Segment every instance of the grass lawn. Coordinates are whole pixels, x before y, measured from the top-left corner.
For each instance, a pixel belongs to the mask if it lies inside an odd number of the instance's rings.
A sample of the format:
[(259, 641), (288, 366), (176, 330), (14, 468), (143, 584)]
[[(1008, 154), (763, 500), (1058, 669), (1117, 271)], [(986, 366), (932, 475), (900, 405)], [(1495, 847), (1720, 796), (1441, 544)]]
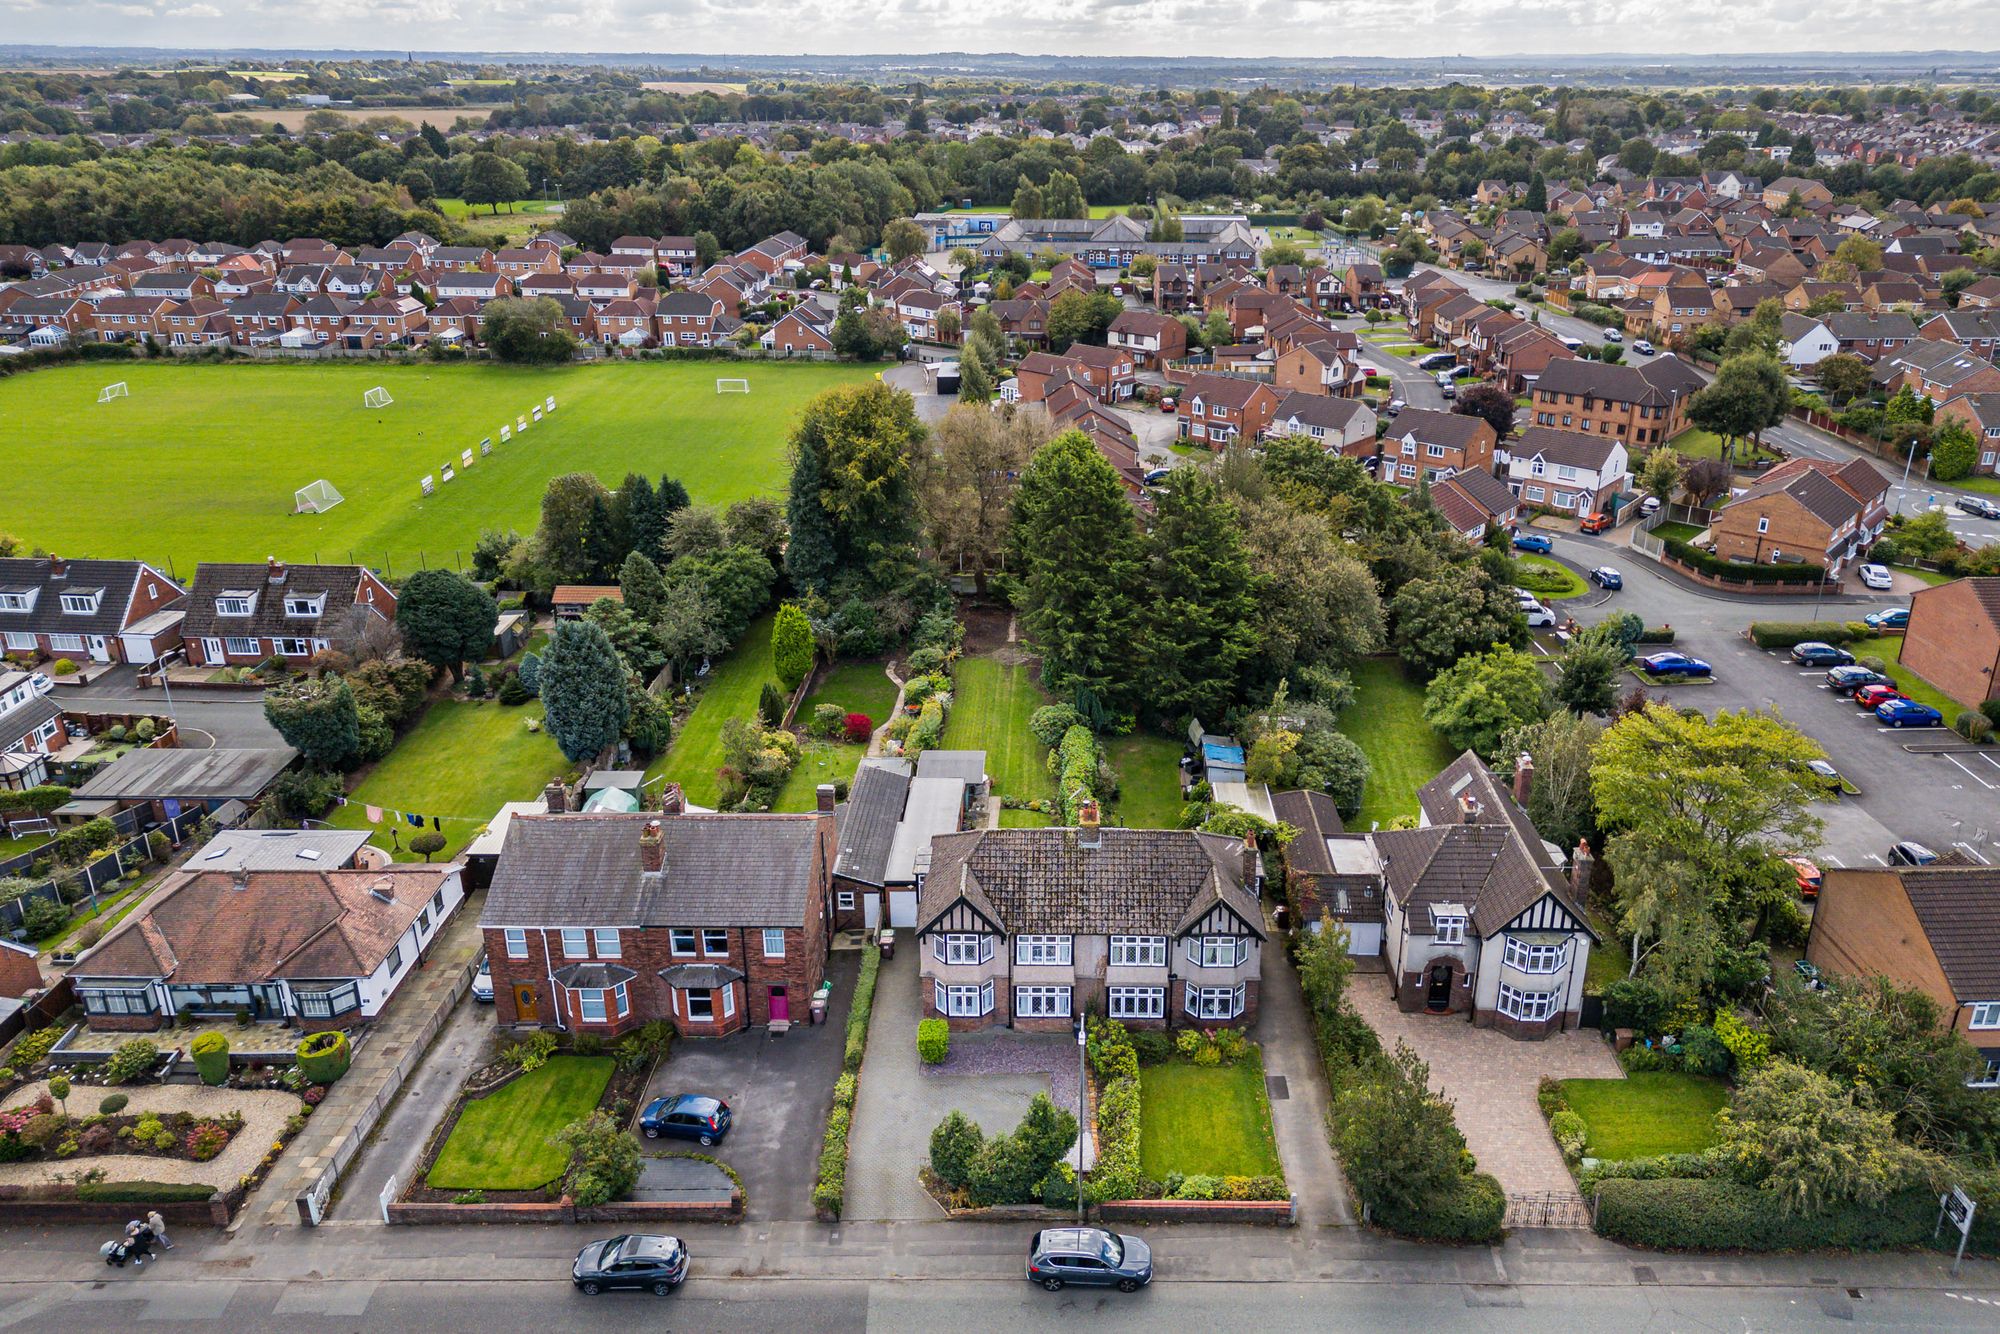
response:
[[(550, 780), (572, 769), (547, 731), (528, 732), (527, 721), (543, 717), (538, 700), (518, 707), (448, 699), (435, 702), (413, 728), (330, 815), (332, 824), (345, 829), (369, 829), (364, 805), (440, 818), (447, 846), (434, 860), (447, 859), (473, 838), (504, 802), (535, 799)], [(371, 841), (384, 848), (394, 847), (388, 833), (397, 830), (403, 847), (419, 830), (408, 824), (396, 825), (385, 819)]]
[(50, 841), (53, 836), (39, 834), (23, 836), (18, 838), (0, 837), (0, 860), (5, 860), (31, 851)]
[(1110, 761), (1119, 778), (1119, 794), (1113, 808), (1113, 816), (1124, 826), (1136, 828), (1176, 828), (1182, 804), (1179, 764), (1184, 749), (1176, 739), (1137, 733), (1110, 739), (1107, 747)]
[[(802, 703), (796, 719), (802, 726), (810, 721), (817, 704), (833, 702), (848, 712), (864, 712), (878, 727), (893, 707), (897, 688), (884, 673), (880, 661), (843, 662), (828, 670)], [(809, 738), (802, 739), (800, 760), (775, 800), (772, 809), (783, 813), (814, 810), (819, 784), (850, 780), (867, 752), (867, 744)]]
[[(435, 198), (432, 203), (446, 218), (454, 220), (486, 220), (496, 217), (492, 206), (485, 204), (471, 205), (461, 198)], [(541, 199), (525, 199), (499, 205), (498, 217), (504, 218), (511, 213), (520, 213), (553, 216), (560, 214), (562, 207), (557, 201)]]
[(557, 1180), (569, 1162), (566, 1150), (547, 1143), (549, 1137), (594, 1110), (614, 1070), (613, 1058), (554, 1055), (539, 1069), (524, 1075), (491, 1096), (467, 1104), (426, 1179), (430, 1188), (442, 1190), (534, 1190)]
[(1280, 1175), (1260, 1052), (1254, 1047), (1233, 1067), (1202, 1068), (1178, 1061), (1141, 1068), (1140, 1158), (1142, 1172), (1149, 1178), (1162, 1179), (1170, 1173), (1225, 1175)]
[[(870, 376), (868, 368), (823, 364), (626, 363), (533, 370), (492, 365), (303, 364), (177, 365), (162, 361), (60, 366), (0, 381), (0, 498), (0, 531), (48, 549), (159, 561), (185, 582), (198, 561), (359, 562), (402, 575), (420, 562), (464, 564), (483, 528), (534, 530), (546, 480), (569, 471), (590, 471), (614, 487), (628, 471), (679, 477), (698, 503), (720, 503), (781, 490), (787, 481), (786, 440), (796, 413), (814, 393)], [(323, 514), (293, 516), (294, 492), (320, 477), (333, 483), (345, 500)], [(520, 440), (500, 443), (497, 429), (551, 395), (559, 408)], [(425, 499), (417, 483), (469, 448), (477, 462)], [(750, 379), (750, 395), (716, 395), (713, 380), (722, 372)], [(363, 393), (378, 385), (391, 392), (393, 407), (363, 409)], [(123, 380), (130, 396), (96, 404), (102, 386)], [(50, 506), (47, 495), (90, 496), (91, 504)], [(493, 455), (478, 458), (479, 440), (493, 438)]]
[(1888, 665), (1888, 673), (1896, 680), (1898, 690), (1913, 700), (1939, 710), (1943, 714), (1945, 726), (1949, 726), (1958, 713), (1973, 706), (1954, 701), (1928, 682), (1900, 664), (1900, 652), (1904, 642), (1900, 635), (1859, 639), (1845, 646), (1858, 660), (1869, 657), (1881, 658)]
[(754, 622), (734, 651), (712, 666), (693, 708), (665, 754), (656, 758), (647, 771), (647, 781), (663, 776), (681, 784), (688, 802), (714, 808), (721, 794), (717, 772), (724, 760), (719, 731), (731, 717), (754, 718), (764, 683), (774, 681), (770, 645), (772, 617), (767, 615)]
[(1362, 661), (1353, 673), (1357, 699), (1342, 715), (1342, 730), (1362, 748), (1372, 764), (1361, 811), (1347, 826), (1356, 831), (1366, 831), (1378, 820), (1384, 828), (1397, 817), (1418, 815), (1417, 790), (1457, 756), (1423, 718), (1423, 689), (1406, 674), (1399, 660), (1383, 656)]
[(1046, 767), (1046, 753), (1028, 729), (1032, 713), (1047, 702), (1035, 680), (1035, 668), (1030, 664), (1008, 665), (986, 657), (965, 657), (957, 666), (953, 702), (946, 724), (945, 747), (957, 749), (983, 749), (986, 753), (986, 769), (993, 782), (995, 794), (1027, 799), (1051, 797), (1053, 789)]
[(1598, 930), (1602, 943), (1590, 950), (1586, 967), (1586, 994), (1602, 994), (1604, 988), (1611, 983), (1628, 976), (1630, 960), (1628, 948), (1620, 943), (1617, 935), (1601, 912), (1592, 911), (1593, 924)]
[(1588, 592), (1589, 588), (1584, 579), (1556, 560), (1539, 554), (1530, 553), (1516, 556), (1517, 564), (1530, 576), (1522, 585), (1547, 601), (1578, 597)]
[(1705, 529), (1692, 524), (1674, 521), (1664, 521), (1651, 531), (1664, 540), (1676, 540), (1689, 543)]
[(1668, 1154), (1699, 1152), (1715, 1143), (1713, 1116), (1727, 1102), (1728, 1086), (1720, 1080), (1677, 1073), (1635, 1073), (1623, 1079), (1571, 1079), (1560, 1082), (1571, 1107), (1589, 1125), (1589, 1156), (1612, 1161)]
[(865, 713), (878, 728), (885, 721), (895, 702), (896, 686), (885, 673), (881, 661), (868, 660), (836, 664), (825, 671), (802, 703), (797, 715), (801, 724), (809, 722), (817, 705), (828, 703), (838, 704), (844, 711)]
[(1037, 811), (1015, 808), (1002, 808), (999, 813), (998, 827), (1007, 828), (1042, 828), (1050, 826), (1052, 821), (1049, 815)]
[[(1690, 428), (1668, 442), (1669, 446), (1688, 459), (1721, 458), (1723, 441), (1717, 434), (1698, 428)], [(1744, 466), (1756, 459), (1774, 459), (1775, 455), (1766, 450), (1755, 448), (1746, 438), (1735, 441), (1735, 461), (1738, 466)]]
[(1890, 569), (1913, 576), (1931, 587), (1952, 581), (1952, 577), (1935, 570), (1929, 570), (1907, 565), (1892, 565)]

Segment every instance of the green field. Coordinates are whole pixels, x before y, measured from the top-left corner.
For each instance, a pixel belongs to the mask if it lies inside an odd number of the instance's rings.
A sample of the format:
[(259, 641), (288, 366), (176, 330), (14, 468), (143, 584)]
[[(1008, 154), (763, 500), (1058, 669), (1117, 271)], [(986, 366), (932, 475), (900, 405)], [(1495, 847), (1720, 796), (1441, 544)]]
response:
[[(100, 558), (143, 558), (166, 564), (184, 580), (198, 561), (358, 562), (398, 575), (423, 562), (464, 564), (483, 528), (533, 530), (546, 479), (570, 471), (592, 471), (614, 487), (628, 471), (678, 476), (698, 502), (723, 503), (784, 487), (788, 430), (802, 405), (818, 391), (873, 374), (862, 367), (747, 363), (638, 363), (531, 370), (488, 365), (288, 364), (228, 366), (122, 363), (56, 367), (0, 380), (0, 530), (31, 546)], [(321, 515), (293, 516), (293, 493), (319, 477), (332, 482), (345, 501)], [(552, 395), (559, 409), (513, 442), (500, 443), (498, 429)], [(420, 497), (419, 481), (470, 448), (477, 462), (429, 498)], [(750, 379), (748, 396), (713, 392), (719, 373)], [(379, 384), (395, 399), (387, 409), (363, 409), (363, 393)], [(99, 388), (122, 379), (131, 396), (97, 404)], [(477, 457), (482, 437), (494, 439), (491, 458)]]
[(1035, 680), (1035, 668), (1030, 664), (1006, 665), (987, 657), (966, 657), (957, 665), (952, 707), (947, 719), (945, 746), (956, 749), (978, 749), (986, 751), (986, 769), (993, 782), (994, 794), (1027, 799), (1051, 797), (1054, 791), (1046, 766), (1047, 751), (1037, 743), (1028, 726), (1032, 713), (1047, 702)]
[(1623, 1079), (1572, 1079), (1560, 1081), (1571, 1109), (1583, 1118), (1589, 1130), (1588, 1151), (1592, 1157), (1615, 1161), (1705, 1150), (1715, 1142), (1714, 1115), (1727, 1102), (1728, 1088), (1722, 1080), (1669, 1072), (1634, 1073)]
[[(513, 708), (490, 702), (441, 700), (431, 705), (418, 723), (331, 814), (330, 823), (343, 829), (369, 829), (365, 806), (435, 817), (448, 845), (434, 860), (450, 857), (477, 835), (504, 802), (536, 799), (550, 781), (572, 770), (546, 730), (530, 732), (525, 724), (543, 716), (539, 701)], [(402, 849), (419, 830), (407, 822), (397, 825), (385, 818), (370, 841), (390, 850)], [(404, 850), (403, 859), (416, 860)]]
[(548, 1142), (550, 1137), (596, 1108), (615, 1066), (611, 1056), (583, 1057), (559, 1054), (488, 1097), (468, 1102), (428, 1174), (428, 1185), (437, 1190), (535, 1190), (560, 1178), (568, 1163), (568, 1150)]
[[(445, 217), (455, 220), (486, 220), (494, 217), (493, 206), (485, 204), (472, 205), (460, 198), (435, 198), (431, 202)], [(526, 199), (517, 201), (499, 203), (500, 218), (512, 213), (546, 215), (552, 218), (560, 215), (563, 206), (557, 201), (542, 199)]]
[(1457, 756), (1422, 716), (1424, 689), (1407, 676), (1399, 660), (1384, 657), (1364, 660), (1352, 672), (1357, 698), (1342, 714), (1341, 729), (1362, 748), (1372, 765), (1361, 810), (1348, 828), (1365, 832), (1378, 820), (1385, 828), (1398, 817), (1415, 817), (1419, 811), (1416, 791)]
[(1134, 828), (1177, 828), (1182, 805), (1179, 763), (1184, 748), (1176, 739), (1137, 733), (1109, 739), (1106, 747), (1112, 766), (1119, 778), (1119, 791), (1111, 812), (1118, 823)]
[(1257, 1176), (1282, 1174), (1274, 1139), (1260, 1051), (1254, 1045), (1237, 1065), (1202, 1068), (1178, 1060), (1141, 1068), (1140, 1156), (1142, 1173), (1149, 1178), (1163, 1178), (1169, 1173)]

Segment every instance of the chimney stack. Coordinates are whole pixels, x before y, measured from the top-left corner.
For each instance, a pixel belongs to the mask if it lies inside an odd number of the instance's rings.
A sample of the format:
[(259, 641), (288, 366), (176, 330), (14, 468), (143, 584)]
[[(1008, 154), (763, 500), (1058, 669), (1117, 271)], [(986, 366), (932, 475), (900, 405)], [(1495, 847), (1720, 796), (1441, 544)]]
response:
[(1570, 872), (1571, 887), (1578, 897), (1578, 902), (1587, 902), (1589, 885), (1594, 867), (1594, 859), (1586, 843), (1580, 840), (1573, 854)]
[(559, 781), (552, 781), (545, 787), (544, 798), (547, 812), (553, 814), (565, 813), (568, 808), (568, 795), (566, 787)]
[(287, 567), (273, 555), (267, 558), (267, 580), (273, 584), (281, 584), (285, 581), (287, 573)]
[(1532, 756), (1525, 751), (1517, 754), (1514, 771), (1513, 790), (1514, 799), (1525, 808), (1532, 789), (1534, 775), (1534, 768)]
[(664, 855), (661, 820), (649, 819), (640, 831), (639, 840), (640, 858), (642, 871), (649, 874), (657, 874), (663, 871)]
[(684, 814), (686, 810), (684, 791), (681, 784), (670, 782), (663, 786), (660, 798), (660, 810), (663, 815), (677, 815)]
[(1100, 809), (1098, 802), (1094, 799), (1087, 799), (1078, 806), (1079, 846), (1089, 848), (1096, 848), (1101, 844)]
[(1482, 811), (1481, 804), (1477, 798), (1468, 793), (1460, 797), (1461, 823), (1469, 825), (1478, 824)]
[(49, 557), (50, 575), (51, 579), (58, 580), (66, 578), (68, 564), (67, 560), (52, 553)]
[(816, 809), (819, 814), (833, 814), (836, 806), (836, 790), (834, 784), (817, 784), (816, 793)]
[(1260, 894), (1259, 856), (1258, 845), (1254, 834), (1245, 834), (1241, 850), (1241, 869), (1244, 888), (1253, 895)]

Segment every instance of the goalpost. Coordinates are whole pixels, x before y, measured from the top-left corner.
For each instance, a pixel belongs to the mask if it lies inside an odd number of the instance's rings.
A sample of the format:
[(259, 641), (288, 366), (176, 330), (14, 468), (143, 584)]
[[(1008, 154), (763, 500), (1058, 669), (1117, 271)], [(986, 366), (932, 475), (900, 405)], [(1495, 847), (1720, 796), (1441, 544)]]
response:
[(120, 381), (108, 385), (102, 388), (98, 397), (97, 402), (101, 404), (123, 397), (129, 397), (129, 392), (126, 382)]
[(319, 479), (295, 491), (295, 513), (322, 513), (343, 502), (344, 497), (326, 479)]
[(364, 396), (364, 406), (368, 408), (383, 408), (392, 405), (393, 400), (386, 389), (378, 386), (367, 390)]
[(739, 393), (748, 394), (750, 390), (749, 381), (743, 378), (736, 378), (718, 377), (715, 382), (715, 386), (717, 394), (732, 393)]

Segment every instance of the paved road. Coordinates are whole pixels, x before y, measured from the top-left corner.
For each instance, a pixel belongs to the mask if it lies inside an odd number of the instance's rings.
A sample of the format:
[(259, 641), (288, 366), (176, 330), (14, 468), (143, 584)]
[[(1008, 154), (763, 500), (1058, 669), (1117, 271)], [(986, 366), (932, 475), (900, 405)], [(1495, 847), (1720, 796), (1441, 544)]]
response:
[(140, 689), (136, 684), (137, 668), (120, 665), (112, 668), (85, 687), (61, 687), (56, 698), (69, 708), (161, 713), (171, 715), (180, 726), (184, 745), (201, 748), (259, 748), (283, 746), (283, 741), (265, 719), (259, 694), (179, 688), (167, 692), (157, 689)]

